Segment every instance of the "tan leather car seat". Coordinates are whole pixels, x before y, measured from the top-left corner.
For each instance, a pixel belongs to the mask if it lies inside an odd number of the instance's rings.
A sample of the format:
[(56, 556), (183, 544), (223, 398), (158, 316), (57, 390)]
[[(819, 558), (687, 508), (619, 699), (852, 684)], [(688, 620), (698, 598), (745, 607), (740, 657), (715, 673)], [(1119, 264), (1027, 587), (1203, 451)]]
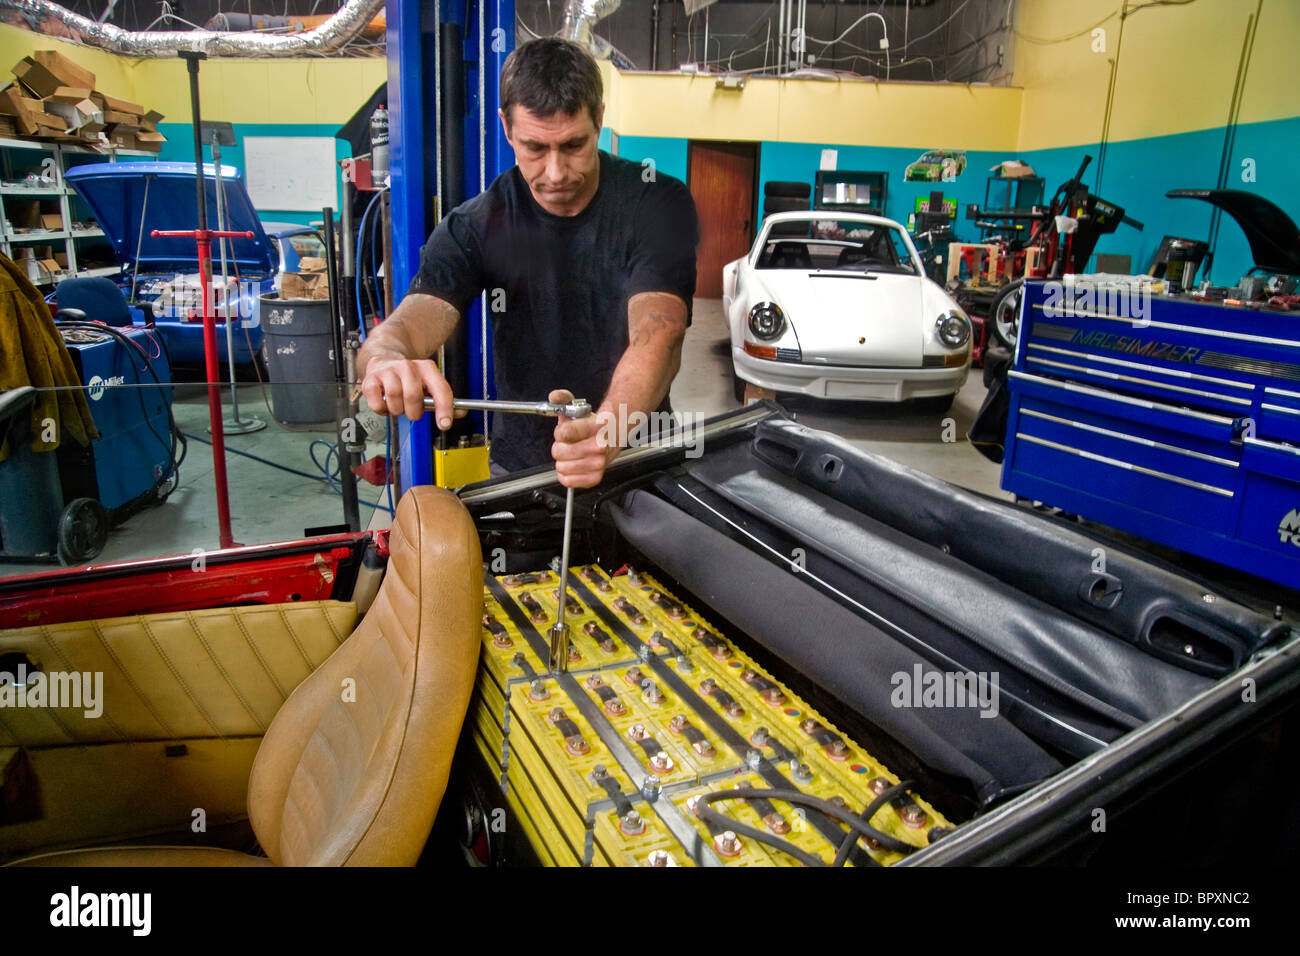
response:
[(65, 866), (414, 865), (424, 847), (442, 796), (475, 677), (483, 603), (481, 552), (475, 528), (461, 501), (443, 489), (419, 486), (405, 493), (398, 506), (390, 538), (390, 562), (375, 603), (350, 637), (288, 697), (267, 730), (252, 767), (248, 795), (249, 819), (267, 859), (215, 848), (137, 846), (74, 850), (37, 855), (12, 863), (16, 866)]

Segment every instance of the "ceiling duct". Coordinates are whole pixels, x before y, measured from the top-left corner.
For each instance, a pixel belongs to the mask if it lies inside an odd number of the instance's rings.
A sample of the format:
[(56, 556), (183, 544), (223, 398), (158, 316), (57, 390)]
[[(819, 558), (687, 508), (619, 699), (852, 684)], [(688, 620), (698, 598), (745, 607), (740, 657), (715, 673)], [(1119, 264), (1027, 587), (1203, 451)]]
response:
[(619, 8), (621, 0), (566, 0), (563, 23), (559, 35), (579, 43), (595, 54), (596, 50), (593, 40), (593, 27), (596, 22), (609, 16)]
[(716, 0), (683, 0), (683, 4), (685, 13), (688, 17), (697, 13), (716, 2)]
[(593, 29), (595, 23), (611, 15), (619, 8), (621, 0), (566, 0), (563, 22), (557, 36), (579, 43), (597, 59), (608, 59), (620, 70), (635, 69), (634, 64), (606, 40), (594, 34)]
[(383, 12), (385, 0), (349, 0), (328, 20), (315, 29), (288, 35), (274, 35), (220, 32), (205, 30), (131, 32), (81, 16), (47, 0), (0, 0), (0, 8), (18, 11), (31, 23), (52, 19), (63, 25), (71, 36), (83, 44), (126, 56), (143, 57), (172, 57), (182, 50), (201, 51), (212, 57), (289, 57), (338, 52), (361, 33), (376, 15)]

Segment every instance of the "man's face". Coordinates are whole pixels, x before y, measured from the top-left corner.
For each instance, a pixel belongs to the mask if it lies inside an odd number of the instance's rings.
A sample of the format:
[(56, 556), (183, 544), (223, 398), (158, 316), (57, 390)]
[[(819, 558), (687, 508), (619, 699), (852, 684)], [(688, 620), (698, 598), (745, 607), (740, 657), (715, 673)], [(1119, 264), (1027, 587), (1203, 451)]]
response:
[(557, 112), (548, 117), (541, 117), (519, 105), (512, 105), (509, 119), (501, 112), (506, 137), (515, 151), (517, 164), (538, 204), (552, 215), (573, 216), (582, 211), (594, 195), (598, 186), (599, 160), (598, 150), (599, 120), (603, 118), (603, 105), (596, 123), (585, 108), (574, 114)]

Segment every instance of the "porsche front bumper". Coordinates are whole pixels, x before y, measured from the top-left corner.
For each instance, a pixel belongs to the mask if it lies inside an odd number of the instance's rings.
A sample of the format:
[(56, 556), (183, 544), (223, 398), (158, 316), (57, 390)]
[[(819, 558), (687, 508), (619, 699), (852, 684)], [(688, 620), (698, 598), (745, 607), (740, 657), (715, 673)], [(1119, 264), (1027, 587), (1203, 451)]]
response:
[(954, 394), (963, 386), (969, 373), (969, 362), (957, 368), (894, 368), (827, 366), (759, 359), (733, 346), (732, 357), (739, 377), (761, 387), (775, 391), (829, 399), (892, 402)]

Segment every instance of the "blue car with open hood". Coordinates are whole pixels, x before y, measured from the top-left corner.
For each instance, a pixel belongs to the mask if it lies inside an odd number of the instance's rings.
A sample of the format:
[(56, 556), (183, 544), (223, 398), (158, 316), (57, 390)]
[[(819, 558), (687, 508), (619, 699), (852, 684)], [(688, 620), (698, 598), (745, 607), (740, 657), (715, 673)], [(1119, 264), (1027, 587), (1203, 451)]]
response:
[[(66, 180), (83, 198), (114, 249), (122, 267), (120, 284), (130, 303), (150, 306), (174, 364), (203, 364), (204, 358), (201, 289), (196, 243), (191, 237), (153, 236), (153, 230), (182, 231), (197, 228), (195, 163), (171, 162), (86, 164), (67, 171)], [(324, 257), (326, 248), (317, 230), (300, 224), (262, 222), (257, 215), (238, 169), (224, 165), (220, 167), (226, 230), (253, 233), (251, 238), (227, 239), (224, 278), (220, 243), (213, 244), (213, 306), (217, 323), (219, 361), (227, 363), (225, 327), (227, 312), (234, 321), (234, 353), (236, 366), (251, 362), (262, 344), (259, 296), (278, 289), (282, 273), (298, 270), (301, 257)], [(217, 171), (212, 164), (204, 164), (208, 228), (218, 229)]]

